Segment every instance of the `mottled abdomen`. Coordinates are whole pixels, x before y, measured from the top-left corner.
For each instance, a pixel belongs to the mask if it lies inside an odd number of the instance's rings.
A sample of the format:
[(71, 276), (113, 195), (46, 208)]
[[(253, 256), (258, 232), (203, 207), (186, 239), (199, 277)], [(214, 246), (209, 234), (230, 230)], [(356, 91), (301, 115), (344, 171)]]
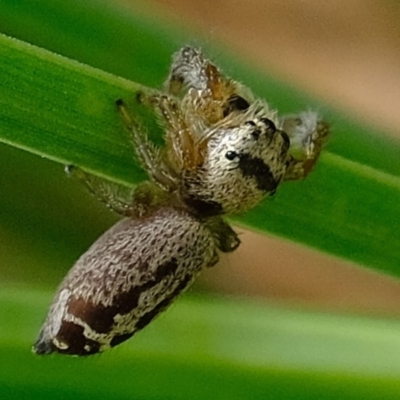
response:
[(144, 327), (163, 310), (185, 289), (192, 283), (202, 269), (216, 263), (217, 259), (216, 246), (209, 230), (194, 217), (186, 212), (169, 207), (159, 209), (147, 217), (135, 220), (127, 218), (122, 220), (101, 236), (77, 262), (60, 286), (34, 348), (36, 354), (47, 354), (53, 352), (77, 355), (90, 355), (114, 346), (122, 342)]

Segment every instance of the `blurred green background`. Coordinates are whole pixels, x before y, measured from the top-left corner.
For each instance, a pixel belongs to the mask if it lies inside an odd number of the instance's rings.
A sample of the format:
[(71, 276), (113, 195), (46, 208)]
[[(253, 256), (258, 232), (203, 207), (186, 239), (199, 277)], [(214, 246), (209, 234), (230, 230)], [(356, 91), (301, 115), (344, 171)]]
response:
[[(83, 398), (126, 399), (267, 399), (369, 399), (398, 398), (400, 363), (400, 323), (396, 320), (306, 311), (261, 302), (193, 292), (178, 301), (169, 312), (132, 340), (111, 352), (88, 359), (75, 359), (53, 356), (42, 359), (31, 354), (30, 350), (56, 286), (73, 263), (100, 234), (116, 220), (78, 184), (64, 175), (63, 166), (2, 143), (0, 147), (0, 356), (0, 394), (6, 399)], [(264, 96), (273, 98), (273, 105), (285, 112), (315, 105), (338, 127), (328, 148), (331, 153), (391, 176), (399, 175), (398, 148), (355, 123), (306, 96), (238, 60), (216, 43), (211, 45), (172, 25), (153, 9), (98, 1), (22, 1), (16, 2), (3, 0), (0, 4), (0, 27), (1, 32), (150, 87), (159, 87), (167, 73), (171, 54), (185, 42), (202, 43), (230, 74), (240, 79)], [(397, 221), (398, 189), (378, 180), (373, 193), (365, 193), (365, 188), (371, 187), (370, 175), (358, 181), (360, 188), (354, 186), (354, 179), (340, 181), (340, 163), (327, 157), (311, 182), (284, 189), (272, 203), (278, 219), (269, 221), (273, 232), (300, 237), (304, 241), (355, 260), (362, 260), (371, 268), (387, 270), (397, 275), (398, 249)], [(386, 230), (362, 246), (373, 246), (369, 252), (344, 246), (324, 234), (331, 227), (339, 230), (335, 215), (327, 214), (326, 225), (318, 232), (322, 209), (315, 220), (305, 216), (306, 231), (297, 225), (283, 232), (281, 226), (287, 226), (285, 210), (289, 207), (296, 213), (296, 194), (306, 204), (312, 200), (306, 194), (321, 192), (321, 203), (327, 190), (342, 192), (344, 186), (357, 195), (352, 201), (360, 203), (366, 195), (370, 204), (378, 204), (385, 195), (386, 208), (376, 207), (376, 214), (368, 216), (369, 208), (354, 216), (354, 225), (358, 230), (364, 220), (376, 219)], [(246, 216), (246, 222), (255, 226), (260, 214), (260, 209)], [(345, 219), (350, 205), (337, 204)], [(2, 107), (7, 106), (7, 99), (0, 96)], [(372, 151), (381, 146), (385, 151)]]

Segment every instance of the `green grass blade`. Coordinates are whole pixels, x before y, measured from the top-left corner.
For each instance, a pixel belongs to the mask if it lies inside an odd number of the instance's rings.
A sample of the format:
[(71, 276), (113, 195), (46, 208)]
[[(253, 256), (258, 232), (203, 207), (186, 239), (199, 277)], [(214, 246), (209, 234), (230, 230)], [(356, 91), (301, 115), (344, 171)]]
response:
[[(101, 0), (2, 0), (0, 4), (0, 24), (2, 32), (100, 69), (95, 69), (6, 37), (0, 37), (0, 140), (13, 146), (0, 145), (0, 239), (1, 243), (0, 274), (3, 282), (7, 267), (13, 273), (12, 278), (29, 281), (29, 288), (0, 287), (0, 393), (4, 399), (205, 399), (397, 399), (399, 391), (399, 322), (393, 321), (298, 312), (212, 298), (183, 298), (165, 315), (132, 340), (101, 356), (83, 360), (63, 357), (36, 357), (29, 352), (51, 297), (50, 293), (32, 290), (32, 286), (53, 285), (74, 261), (112, 221), (96, 203), (62, 174), (62, 166), (21, 151), (17, 147), (61, 163), (74, 162), (100, 175), (131, 184), (146, 178), (133, 159), (130, 145), (114, 107), (115, 98), (128, 98), (134, 114), (150, 123), (154, 136), (162, 134), (153, 121), (135, 102), (135, 92), (142, 87), (118, 76), (153, 87), (159, 87), (167, 72), (171, 53), (188, 41), (187, 33), (178, 33), (165, 23)], [(245, 82), (283, 112), (290, 112), (311, 106), (321, 110), (334, 125), (334, 135), (315, 172), (307, 181), (284, 185), (273, 198), (239, 220), (261, 231), (272, 232), (399, 276), (399, 237), (398, 233), (400, 157), (398, 145), (334, 112), (226, 53), (211, 49), (210, 53), (229, 74)]]
[(28, 352), (37, 326), (42, 317), (41, 312), (50, 298), (49, 293), (13, 287), (8, 289), (3, 287), (0, 292), (0, 326), (14, 326), (13, 330), (0, 330), (0, 391), (6, 400), (23, 398), (36, 399), (58, 398), (101, 399), (199, 399), (210, 398), (214, 400), (233, 399), (350, 399), (397, 399), (400, 388), (398, 378), (400, 371), (400, 323), (388, 320), (377, 321), (366, 318), (337, 316), (294, 311), (242, 302), (224, 301), (216, 298), (208, 299), (184, 298), (166, 315), (162, 316), (142, 333), (120, 347), (96, 357), (81, 359), (59, 356), (37, 357)]
[(139, 86), (125, 80), (45, 51), (2, 35), (0, 39), (0, 54), (2, 54), (1, 78), (1, 140), (5, 142), (62, 163), (73, 163), (113, 178), (132, 183), (132, 176), (145, 176), (133, 161), (132, 150), (116, 110), (115, 102), (120, 96), (133, 99)]

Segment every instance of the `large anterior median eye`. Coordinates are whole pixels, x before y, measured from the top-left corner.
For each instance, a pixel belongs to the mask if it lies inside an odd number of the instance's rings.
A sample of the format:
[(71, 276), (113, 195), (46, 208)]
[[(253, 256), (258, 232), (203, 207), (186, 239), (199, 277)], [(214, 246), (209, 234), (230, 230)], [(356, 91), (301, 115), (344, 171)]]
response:
[(228, 160), (232, 161), (237, 158), (239, 157), (238, 153), (237, 153), (233, 151), (230, 151), (226, 152), (225, 156)]

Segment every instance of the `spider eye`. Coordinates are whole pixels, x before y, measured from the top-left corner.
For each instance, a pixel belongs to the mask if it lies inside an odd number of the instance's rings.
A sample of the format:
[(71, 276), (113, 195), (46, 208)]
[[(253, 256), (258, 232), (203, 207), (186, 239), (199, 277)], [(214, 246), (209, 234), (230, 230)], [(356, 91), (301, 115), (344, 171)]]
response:
[(266, 126), (267, 132), (272, 134), (276, 132), (276, 127), (274, 123), (269, 119), (265, 118), (261, 118), (260, 121)]
[(250, 106), (250, 104), (244, 98), (234, 94), (228, 99), (223, 112), (223, 116), (225, 117), (234, 111), (243, 111), (247, 110)]
[(237, 153), (233, 151), (227, 151), (225, 155), (226, 159), (227, 159), (231, 161), (232, 161), (236, 158), (238, 157), (238, 153)]
[[(260, 131), (259, 129), (254, 129), (251, 133), (252, 137), (256, 140), (258, 140), (259, 137), (261, 132)], [(245, 122), (245, 125), (249, 125), (249, 126), (257, 128), (257, 124), (253, 121), (251, 120)]]

